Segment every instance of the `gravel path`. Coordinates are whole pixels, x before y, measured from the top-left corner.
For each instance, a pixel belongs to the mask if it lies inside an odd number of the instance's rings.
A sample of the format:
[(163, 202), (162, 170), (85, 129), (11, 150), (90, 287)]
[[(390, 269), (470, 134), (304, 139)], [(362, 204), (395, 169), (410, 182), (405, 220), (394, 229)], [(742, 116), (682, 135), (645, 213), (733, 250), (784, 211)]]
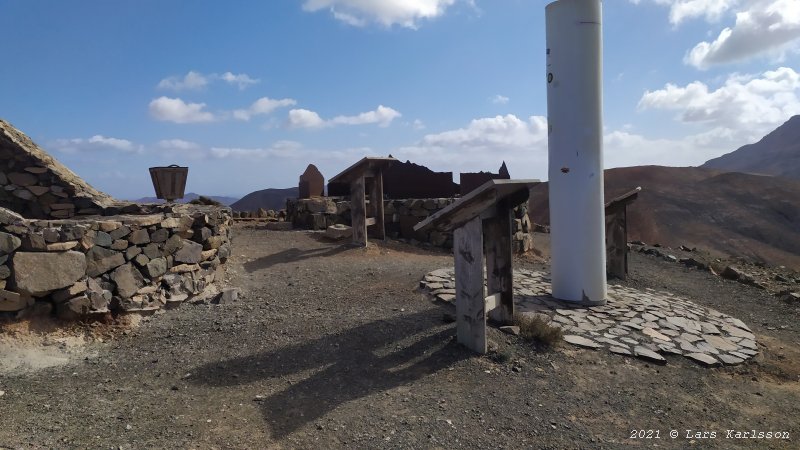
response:
[[(19, 369), (0, 372), (0, 448), (615, 448), (625, 445), (683, 449), (691, 445), (685, 430), (718, 432), (717, 439), (693, 439), (703, 448), (796, 448), (800, 431), (800, 353), (797, 308), (780, 303), (752, 288), (635, 254), (630, 287), (667, 290), (741, 319), (753, 328), (762, 350), (753, 362), (730, 368), (706, 369), (679, 357), (663, 367), (611, 354), (561, 345), (552, 351), (540, 350), (518, 338), (489, 330), (498, 352), (486, 357), (473, 356), (453, 342), (454, 326), (441, 319), (453, 307), (432, 302), (416, 290), (419, 280), (431, 270), (452, 265), (452, 257), (392, 242), (363, 250), (326, 242), (313, 233), (268, 231), (250, 227), (235, 230), (234, 255), (228, 267), (229, 282), (243, 291), (237, 303), (189, 305), (157, 315), (112, 341), (87, 343), (81, 358), (70, 358), (69, 364), (26, 371)], [(727, 429), (789, 432), (791, 440), (725, 440)], [(633, 430), (660, 430), (660, 440), (630, 440)], [(542, 265), (520, 260), (519, 266), (542, 271)], [(680, 430), (679, 439), (669, 439), (669, 430)]]

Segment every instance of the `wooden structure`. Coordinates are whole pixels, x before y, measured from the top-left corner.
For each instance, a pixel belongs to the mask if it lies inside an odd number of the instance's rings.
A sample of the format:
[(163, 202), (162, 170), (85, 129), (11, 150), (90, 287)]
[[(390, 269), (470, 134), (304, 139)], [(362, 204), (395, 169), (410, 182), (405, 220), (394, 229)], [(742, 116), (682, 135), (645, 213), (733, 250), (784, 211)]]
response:
[(314, 164), (309, 164), (304, 173), (299, 177), (298, 198), (303, 199), (307, 199), (313, 197), (319, 197), (324, 196), (324, 177)]
[[(453, 231), (456, 284), (456, 317), (458, 342), (479, 353), (485, 354), (487, 350), (486, 329), (487, 317), (497, 323), (511, 325), (514, 313), (513, 293), (512, 224), (514, 207), (528, 200), (530, 190), (539, 180), (490, 180), (477, 189), (415, 226), (416, 231), (429, 228), (444, 232)], [(487, 282), (484, 288), (484, 265), (486, 269)]]
[(628, 249), (627, 245), (628, 241), (627, 230), (627, 206), (637, 199), (642, 187), (638, 187), (612, 200), (605, 204), (606, 244), (607, 274), (623, 280), (627, 279), (628, 269)]
[[(378, 239), (385, 239), (385, 225), (383, 195), (383, 171), (390, 165), (398, 160), (394, 158), (366, 157), (332, 178), (329, 183), (349, 184), (350, 188), (351, 216), (351, 223), (353, 234), (353, 244), (361, 246), (367, 246), (367, 228), (372, 226), (373, 236)], [(368, 209), (366, 202), (366, 194), (368, 187), (370, 200)]]
[(166, 200), (168, 202), (183, 198), (188, 174), (188, 167), (183, 167), (176, 165), (171, 165), (164, 167), (153, 167), (149, 168), (152, 182), (154, 186), (157, 198)]

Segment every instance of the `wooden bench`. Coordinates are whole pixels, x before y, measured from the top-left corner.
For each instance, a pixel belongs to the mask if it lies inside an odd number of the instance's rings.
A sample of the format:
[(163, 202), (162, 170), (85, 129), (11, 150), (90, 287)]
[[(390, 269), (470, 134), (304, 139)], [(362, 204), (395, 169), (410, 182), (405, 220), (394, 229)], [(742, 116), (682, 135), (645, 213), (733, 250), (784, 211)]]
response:
[(627, 245), (628, 241), (627, 214), (627, 206), (637, 199), (642, 188), (638, 187), (606, 203), (605, 207), (607, 274), (623, 280), (627, 279), (628, 269), (628, 250)]
[[(330, 179), (330, 183), (350, 184), (351, 222), (353, 237), (353, 244), (361, 246), (367, 246), (367, 227), (373, 226), (373, 236), (381, 240), (385, 239), (384, 209), (383, 194), (383, 172), (388, 166), (397, 161), (395, 158), (365, 157), (340, 173)], [(367, 178), (372, 180), (370, 186), (370, 198), (369, 209), (367, 209), (366, 200)]]
[[(512, 232), (513, 208), (528, 200), (531, 188), (540, 182), (537, 180), (490, 180), (457, 201), (413, 227), (415, 231), (429, 228), (444, 232), (453, 231), (456, 286), (456, 317), (458, 342), (483, 355), (487, 352), (486, 327), (487, 317), (500, 324), (511, 325), (514, 316), (513, 285)], [(487, 282), (484, 287), (484, 260)]]

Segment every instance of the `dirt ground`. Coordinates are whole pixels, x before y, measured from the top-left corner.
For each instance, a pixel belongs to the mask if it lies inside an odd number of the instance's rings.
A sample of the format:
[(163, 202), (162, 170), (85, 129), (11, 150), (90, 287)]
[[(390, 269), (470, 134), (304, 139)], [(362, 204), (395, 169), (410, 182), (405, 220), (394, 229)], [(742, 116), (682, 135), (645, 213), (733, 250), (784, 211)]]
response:
[[(15, 361), (0, 366), (0, 448), (617, 448), (625, 446), (669, 448), (799, 448), (800, 432), (800, 325), (797, 306), (786, 305), (758, 289), (642, 255), (632, 254), (630, 286), (670, 291), (744, 320), (758, 336), (762, 354), (747, 365), (707, 370), (681, 357), (669, 357), (665, 367), (634, 359), (561, 345), (552, 350), (539, 349), (522, 339), (489, 330), (497, 351), (485, 357), (472, 355), (453, 340), (455, 325), (442, 320), (454, 307), (432, 302), (414, 289), (425, 272), (454, 264), (451, 255), (393, 242), (360, 249), (326, 241), (315, 233), (269, 231), (252, 226), (236, 228), (234, 254), (228, 265), (228, 284), (242, 289), (240, 300), (224, 305), (190, 304), (152, 316), (128, 331), (103, 325), (73, 328), (73, 340), (9, 326), (0, 334), (4, 361)], [(790, 439), (729, 439), (725, 430), (787, 432)], [(52, 364), (25, 364), (28, 352), (41, 352)], [(660, 439), (630, 439), (637, 430), (658, 430)], [(695, 438), (697, 432), (716, 432), (716, 438)], [(520, 266), (547, 267), (525, 258)]]

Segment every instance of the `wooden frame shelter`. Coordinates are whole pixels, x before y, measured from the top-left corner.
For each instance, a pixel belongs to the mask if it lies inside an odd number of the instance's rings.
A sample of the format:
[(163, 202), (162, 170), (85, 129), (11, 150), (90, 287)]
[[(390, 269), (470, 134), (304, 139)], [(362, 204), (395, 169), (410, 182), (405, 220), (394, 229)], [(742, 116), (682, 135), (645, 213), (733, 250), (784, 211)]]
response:
[[(373, 226), (373, 236), (378, 239), (386, 239), (383, 196), (383, 170), (398, 160), (391, 157), (386, 158), (380, 157), (365, 157), (329, 180), (330, 183), (344, 183), (350, 185), (351, 221), (353, 236), (353, 244), (361, 246), (367, 246), (367, 227)], [(367, 179), (371, 179), (370, 187), (370, 201), (368, 210), (366, 202)]]
[(642, 187), (639, 187), (613, 199), (605, 205), (606, 243), (607, 267), (607, 274), (611, 275), (623, 280), (627, 279), (628, 269), (628, 250), (627, 246), (628, 240), (627, 213), (627, 207), (638, 198), (638, 195), (641, 191)]
[[(511, 325), (514, 316), (512, 233), (513, 208), (529, 199), (530, 190), (539, 180), (495, 180), (488, 181), (459, 200), (414, 226), (415, 231), (431, 228), (443, 232), (453, 231), (456, 285), (456, 317), (458, 342), (476, 352), (483, 354), (487, 352), (486, 326), (487, 318), (504, 325)], [(487, 281), (484, 287), (484, 260)]]

